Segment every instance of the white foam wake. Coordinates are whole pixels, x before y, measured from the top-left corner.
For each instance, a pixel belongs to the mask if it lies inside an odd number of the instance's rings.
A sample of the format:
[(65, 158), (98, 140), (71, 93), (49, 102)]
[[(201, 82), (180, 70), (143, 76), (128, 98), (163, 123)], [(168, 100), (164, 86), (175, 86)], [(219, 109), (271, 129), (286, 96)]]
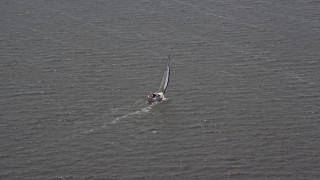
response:
[(134, 112), (128, 113), (122, 116), (116, 118), (110, 123), (113, 124), (114, 124), (118, 122), (123, 119), (136, 115), (139, 115), (149, 113), (152, 108), (155, 104), (158, 104), (156, 103), (158, 102), (154, 103), (147, 105), (149, 106), (143, 107), (140, 109)]
[[(131, 106), (116, 108), (111, 109), (111, 113), (114, 114), (124, 113), (122, 112), (124, 111), (128, 111), (126, 110), (127, 108), (131, 109), (131, 112), (128, 112), (123, 115), (117, 117), (113, 120), (106, 123), (101, 126), (84, 131), (82, 133), (86, 134), (90, 134), (100, 129), (101, 128), (105, 128), (109, 125), (115, 124), (119, 122), (124, 119), (139, 115), (144, 115), (148, 113), (150, 113), (151, 109), (156, 105), (162, 102), (167, 100), (167, 98), (166, 98), (162, 100), (164, 101), (159, 102), (155, 102), (151, 104), (148, 103), (140, 104), (144, 106), (139, 109), (139, 107), (136, 108), (139, 110), (134, 111), (134, 108), (132, 111), (132, 106)], [(137, 105), (141, 103), (139, 103), (134, 104)], [(107, 114), (107, 113), (103, 115), (106, 116)]]

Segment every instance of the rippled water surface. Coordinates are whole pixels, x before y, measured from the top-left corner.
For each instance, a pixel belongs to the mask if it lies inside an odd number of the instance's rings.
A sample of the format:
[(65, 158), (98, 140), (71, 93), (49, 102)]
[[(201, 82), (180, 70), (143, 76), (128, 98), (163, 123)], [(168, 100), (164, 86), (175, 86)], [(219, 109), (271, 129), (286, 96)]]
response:
[[(320, 69), (320, 2), (315, 0), (296, 1), (256, 0), (235, 1), (231, 0), (205, 1), (185, 0), (161, 1), (103, 1), (99, 0), (57, 1), (35, 1), (2, 0), (0, 7), (0, 179), (202, 179), (320, 179), (320, 157)], [(158, 89), (168, 54), (171, 54), (171, 78), (165, 101), (152, 104), (146, 103), (146, 96), (151, 92)]]

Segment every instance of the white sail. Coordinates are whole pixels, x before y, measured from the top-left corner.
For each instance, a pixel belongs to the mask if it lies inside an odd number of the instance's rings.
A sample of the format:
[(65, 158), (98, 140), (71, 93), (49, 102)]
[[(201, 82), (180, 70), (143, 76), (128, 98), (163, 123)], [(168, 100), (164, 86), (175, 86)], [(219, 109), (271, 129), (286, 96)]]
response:
[(170, 59), (170, 54), (169, 57), (166, 67), (165, 71), (163, 75), (162, 81), (158, 91), (161, 92), (165, 93), (167, 89), (169, 83), (170, 71), (169, 63)]

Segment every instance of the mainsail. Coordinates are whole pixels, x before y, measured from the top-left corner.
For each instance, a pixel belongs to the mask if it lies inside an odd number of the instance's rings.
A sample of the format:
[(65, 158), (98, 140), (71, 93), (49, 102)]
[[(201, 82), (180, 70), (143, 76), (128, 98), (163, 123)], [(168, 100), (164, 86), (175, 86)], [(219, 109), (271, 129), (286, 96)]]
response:
[(168, 61), (164, 72), (161, 84), (158, 91), (161, 92), (165, 93), (167, 89), (169, 81), (170, 73), (170, 69), (169, 65), (170, 59), (170, 54), (168, 60)]

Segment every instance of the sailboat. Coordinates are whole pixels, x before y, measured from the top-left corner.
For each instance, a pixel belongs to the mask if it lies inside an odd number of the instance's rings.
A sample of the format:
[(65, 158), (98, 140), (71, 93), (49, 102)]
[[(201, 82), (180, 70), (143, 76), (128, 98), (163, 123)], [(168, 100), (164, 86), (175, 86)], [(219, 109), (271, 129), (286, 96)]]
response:
[(162, 79), (160, 86), (157, 92), (151, 93), (152, 94), (148, 95), (147, 100), (150, 102), (162, 101), (165, 98), (164, 95), (165, 94), (169, 83), (170, 73), (170, 68), (169, 64), (170, 60), (170, 55), (169, 55), (167, 63)]

